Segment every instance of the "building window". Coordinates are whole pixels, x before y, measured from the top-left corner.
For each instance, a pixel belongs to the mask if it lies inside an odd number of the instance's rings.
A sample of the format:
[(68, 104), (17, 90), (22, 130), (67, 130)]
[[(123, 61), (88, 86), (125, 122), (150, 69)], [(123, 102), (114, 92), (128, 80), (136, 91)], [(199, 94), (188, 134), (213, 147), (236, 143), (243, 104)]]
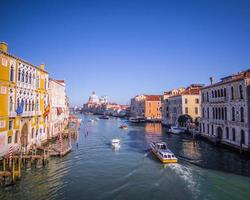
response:
[(10, 70), (10, 81), (13, 82), (14, 80), (14, 67), (15, 66), (11, 65)]
[(203, 123), (203, 131), (205, 134), (205, 123)]
[(219, 109), (215, 108), (215, 119), (218, 119), (218, 110)]
[(195, 100), (196, 105), (197, 104), (199, 104), (199, 99), (197, 97)]
[(35, 133), (34, 128), (32, 128), (32, 132), (31, 137), (33, 140), (34, 136), (34, 131)]
[(211, 125), (211, 130), (213, 136), (214, 134), (214, 127), (215, 126)]
[(218, 97), (221, 97), (220, 90), (217, 91)]
[(225, 106), (224, 110), (225, 114), (224, 112), (225, 116), (225, 120), (227, 120), (227, 108)]
[(242, 107), (241, 106), (240, 111), (241, 122), (244, 122), (244, 108)]
[(208, 123), (207, 126), (207, 134), (210, 134), (209, 125)]
[(229, 129), (230, 128), (226, 127), (226, 139), (229, 139)]
[(9, 130), (13, 130), (13, 121), (11, 119), (9, 122)]
[(207, 108), (207, 117), (209, 120), (210, 115), (209, 117), (209, 108)]
[(204, 93), (202, 93), (202, 102), (204, 102)]
[(8, 139), (8, 143), (9, 145), (12, 141), (12, 136), (9, 136)]
[(186, 107), (185, 110), (185, 114), (188, 114), (188, 107)]
[(185, 104), (189, 103), (188, 102), (188, 99), (186, 97), (185, 99)]
[(198, 115), (198, 107), (195, 107), (195, 114)]
[(18, 141), (19, 131), (16, 131), (15, 134), (15, 141), (13, 142), (18, 143)]
[(241, 130), (241, 138), (240, 142), (241, 144), (245, 144), (245, 134), (244, 130)]
[(25, 74), (24, 69), (22, 72), (22, 76), (21, 79), (22, 77), (22, 82), (24, 82)]
[(13, 104), (13, 99), (14, 98), (10, 97), (9, 110), (11, 113), (14, 109), (13, 110), (13, 105), (14, 103)]
[(221, 108), (221, 119), (224, 120), (224, 108)]
[(222, 109), (218, 108), (218, 118), (220, 121), (221, 117), (221, 110)]
[(234, 97), (234, 89), (232, 85), (231, 90), (231, 98), (233, 101)]
[(18, 69), (18, 81), (21, 81), (21, 71), (22, 70)]
[(224, 88), (224, 97), (228, 96), (227, 95), (226, 88)]
[(224, 96), (223, 89), (221, 89), (221, 97), (223, 97)]
[(214, 98), (214, 91), (212, 91), (212, 98)]
[(203, 107), (202, 109), (202, 116), (204, 119), (205, 115), (205, 111)]
[(232, 128), (232, 139), (234, 142), (236, 137), (235, 134), (236, 136), (235, 129), (236, 128)]
[(33, 83), (32, 82), (32, 74), (30, 72), (29, 77), (29, 84)]
[(242, 85), (239, 85), (239, 86), (240, 99), (243, 99), (243, 92)]
[(207, 91), (207, 102), (209, 102), (209, 93)]
[(235, 109), (236, 108), (232, 107), (232, 121), (235, 121)]
[(217, 98), (217, 90), (215, 90), (215, 98)]

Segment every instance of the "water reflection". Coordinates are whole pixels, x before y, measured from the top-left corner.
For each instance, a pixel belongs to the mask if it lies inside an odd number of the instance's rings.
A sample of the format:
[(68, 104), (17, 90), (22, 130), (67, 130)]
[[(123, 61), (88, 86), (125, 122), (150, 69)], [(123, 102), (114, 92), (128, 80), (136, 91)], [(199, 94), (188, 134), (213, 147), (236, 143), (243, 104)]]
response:
[(148, 134), (161, 135), (162, 133), (162, 125), (159, 123), (146, 123), (145, 128), (145, 133)]

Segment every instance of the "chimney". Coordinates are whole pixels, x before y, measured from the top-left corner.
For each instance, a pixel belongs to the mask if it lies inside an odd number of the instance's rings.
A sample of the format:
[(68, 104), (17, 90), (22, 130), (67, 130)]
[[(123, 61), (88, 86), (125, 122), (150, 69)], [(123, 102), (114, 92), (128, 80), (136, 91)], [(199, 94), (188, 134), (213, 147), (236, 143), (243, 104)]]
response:
[(44, 70), (45, 66), (45, 64), (41, 64), (40, 67), (40, 69)]
[(214, 77), (211, 77), (209, 78), (210, 80), (211, 86), (214, 82)]
[(6, 53), (7, 53), (8, 45), (8, 44), (4, 42), (0, 42), (0, 50)]

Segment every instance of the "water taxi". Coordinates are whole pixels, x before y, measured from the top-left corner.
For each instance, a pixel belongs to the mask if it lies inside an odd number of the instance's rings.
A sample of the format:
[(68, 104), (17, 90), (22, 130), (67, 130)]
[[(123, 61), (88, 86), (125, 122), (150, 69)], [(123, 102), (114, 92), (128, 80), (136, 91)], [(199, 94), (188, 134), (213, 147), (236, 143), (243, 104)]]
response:
[(173, 153), (173, 152), (168, 149), (166, 143), (164, 142), (152, 142), (150, 145), (152, 151), (162, 163), (177, 163), (178, 161), (178, 160)]
[(119, 149), (120, 147), (120, 140), (118, 139), (112, 139), (111, 142), (112, 147), (116, 149)]

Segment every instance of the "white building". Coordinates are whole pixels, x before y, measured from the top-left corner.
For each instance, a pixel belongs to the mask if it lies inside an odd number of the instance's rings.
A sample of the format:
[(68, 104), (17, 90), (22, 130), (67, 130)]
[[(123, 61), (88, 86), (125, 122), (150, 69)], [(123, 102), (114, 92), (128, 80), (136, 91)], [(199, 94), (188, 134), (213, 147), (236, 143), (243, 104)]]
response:
[(50, 139), (56, 137), (59, 133), (63, 131), (68, 122), (69, 112), (68, 104), (67, 99), (65, 88), (65, 82), (62, 80), (56, 80), (50, 79), (49, 82), (49, 100), (50, 104), (49, 123), (49, 127), (48, 138)]
[(250, 150), (250, 139), (249, 135), (250, 127), (249, 123), (250, 121), (249, 114), (250, 75), (250, 70), (249, 70), (223, 78), (218, 82), (205, 87), (202, 90), (202, 116), (200, 120), (200, 131), (202, 135), (214, 141), (218, 142), (238, 148)]

